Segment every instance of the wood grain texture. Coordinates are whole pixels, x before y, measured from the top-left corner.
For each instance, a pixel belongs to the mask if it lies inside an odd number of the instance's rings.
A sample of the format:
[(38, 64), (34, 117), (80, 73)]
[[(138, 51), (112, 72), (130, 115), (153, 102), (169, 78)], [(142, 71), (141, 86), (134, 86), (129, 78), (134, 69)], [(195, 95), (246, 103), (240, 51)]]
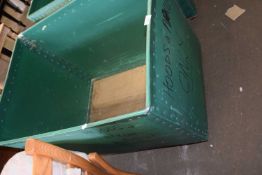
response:
[(7, 5), (5, 5), (3, 9), (3, 11), (11, 16), (15, 19), (20, 22), (27, 27), (29, 27), (33, 25), (34, 23), (27, 18), (27, 13), (29, 9), (29, 6), (25, 6), (24, 12), (22, 13), (11, 7)]
[(24, 30), (24, 27), (19, 25), (19, 24), (12, 20), (4, 16), (2, 16), (1, 21), (3, 23), (8, 27), (12, 29), (15, 33), (18, 33)]
[(15, 40), (9, 37), (6, 37), (6, 39), (4, 43), (4, 46), (2, 46), (12, 52), (14, 48), (15, 44)]
[(52, 161), (56, 161), (63, 164), (67, 165), (67, 167), (76, 167), (82, 169), (85, 174), (100, 175), (135, 175), (135, 174), (122, 171), (113, 167), (109, 164), (101, 157), (97, 153), (93, 153), (88, 156), (89, 160), (86, 159), (72, 152), (48, 143), (43, 142), (39, 140), (33, 139), (29, 139), (26, 141), (25, 150), (26, 154), (33, 156), (33, 175), (52, 175)]
[(20, 21), (22, 19), (23, 15), (24, 14), (20, 13), (14, 9), (9, 6), (5, 5), (3, 10), (8, 14), (14, 18), (18, 21)]
[(15, 40), (17, 38), (17, 34), (11, 31), (8, 33), (8, 35), (9, 37)]
[[(107, 175), (107, 173), (105, 173), (85, 159), (77, 155), (72, 152), (56, 146), (37, 140), (33, 139), (28, 139), (25, 146), (25, 150), (27, 154), (36, 157), (36, 159), (34, 159), (33, 168), (34, 170), (33, 175), (39, 175), (38, 170), (42, 170), (42, 172), (40, 173), (46, 172), (46, 173), (42, 175), (49, 175), (51, 166), (50, 168), (49, 158), (52, 160), (57, 161), (61, 163), (69, 165), (80, 168), (88, 173), (92, 174), (101, 175)], [(48, 171), (45, 171), (45, 169), (40, 169), (43, 164), (45, 164)], [(41, 159), (41, 157), (44, 157), (48, 159)]]
[(0, 54), (0, 59), (9, 63), (11, 58), (9, 56), (2, 54)]
[[(1, 53), (0, 62), (0, 91), (1, 89), (1, 92), (4, 87), (4, 83), (8, 69), (9, 62), (7, 57), (2, 54)], [(3, 25), (5, 24), (1, 24), (0, 27), (0, 51), (2, 51), (2, 48), (8, 46), (9, 48), (9, 46), (11, 47), (13, 42), (9, 41), (6, 43), (8, 37), (7, 36), (10, 31), (11, 30)]]
[(101, 120), (116, 116), (133, 112), (140, 110), (145, 108), (146, 94), (146, 66), (142, 66), (136, 68), (104, 78), (99, 80), (95, 80), (93, 83), (92, 99), (91, 106), (91, 112), (90, 119), (92, 122)]
[(5, 24), (0, 24), (0, 54), (1, 52), (3, 47), (7, 36), (10, 31), (11, 30), (3, 25)]
[(7, 0), (8, 3), (13, 7), (19, 10), (20, 12), (24, 12), (26, 10), (27, 6), (25, 3), (19, 0)]
[(9, 63), (2, 59), (0, 59), (0, 89), (2, 90), (4, 88), (4, 84), (6, 76), (8, 69), (8, 67)]

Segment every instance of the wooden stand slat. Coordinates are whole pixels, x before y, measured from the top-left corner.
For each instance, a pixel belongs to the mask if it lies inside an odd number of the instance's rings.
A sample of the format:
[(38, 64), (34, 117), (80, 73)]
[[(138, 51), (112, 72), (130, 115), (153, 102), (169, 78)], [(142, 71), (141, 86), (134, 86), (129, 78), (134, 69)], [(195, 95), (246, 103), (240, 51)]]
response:
[(4, 88), (4, 84), (6, 76), (8, 69), (8, 65), (10, 64), (2, 59), (0, 59), (0, 89), (3, 89)]
[(19, 0), (7, 0), (8, 3), (12, 6), (17, 9), (21, 12), (25, 12), (25, 11), (27, 7), (27, 5), (23, 2)]
[(9, 56), (2, 54), (0, 56), (0, 60), (1, 58), (4, 62), (5, 61), (9, 63), (11, 58)]
[(20, 21), (22, 19), (23, 15), (24, 14), (20, 13), (9, 6), (5, 5), (7, 6), (4, 6), (4, 10), (3, 8), (4, 12), (5, 12), (14, 18), (18, 21)]
[(10, 31), (11, 30), (3, 25), (5, 24), (0, 24), (0, 50), (1, 52), (3, 47), (7, 36)]
[(19, 24), (12, 20), (4, 16), (2, 16), (1, 21), (3, 23), (14, 31), (14, 32), (19, 33), (23, 30), (24, 30), (24, 27), (19, 25)]
[(8, 34), (9, 37), (15, 40), (16, 40), (16, 39), (18, 35), (10, 30), (10, 32)]
[(4, 83), (10, 62), (10, 57), (11, 57), (10, 53), (12, 53), (15, 45), (15, 41), (17, 37), (17, 35), (28, 27), (32, 26), (33, 22), (28, 19), (27, 18), (27, 14), (31, 0), (23, 0), (25, 1), (17, 0), (7, 0), (5, 4), (4, 4), (2, 16), (0, 16), (0, 70), (0, 94), (1, 94), (4, 87)]
[(14, 48), (15, 42), (15, 40), (9, 37), (6, 37), (5, 43), (4, 44), (4, 48), (5, 48), (12, 52)]

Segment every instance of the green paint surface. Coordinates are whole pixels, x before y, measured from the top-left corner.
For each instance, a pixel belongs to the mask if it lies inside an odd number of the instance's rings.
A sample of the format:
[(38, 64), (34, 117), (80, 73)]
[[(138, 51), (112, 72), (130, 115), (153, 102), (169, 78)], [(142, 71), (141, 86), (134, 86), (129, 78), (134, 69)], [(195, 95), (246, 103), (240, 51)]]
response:
[[(29, 19), (30, 19), (35, 22), (37, 22), (51, 15), (60, 9), (76, 0), (33, 0), (28, 15)], [(176, 0), (179, 4), (185, 16), (190, 18), (196, 16), (196, 10), (193, 0)], [(101, 0), (97, 2), (102, 5), (104, 3), (109, 0)], [(137, 0), (133, 0), (135, 1)]]
[[(207, 124), (201, 63), (201, 54), (199, 44), (178, 4), (171, 0), (110, 0), (101, 2), (96, 0), (76, 0), (56, 13), (44, 19), (22, 34), (18, 39), (0, 105), (0, 145), (15, 147), (23, 147), (26, 138), (33, 137), (72, 149), (85, 151), (116, 152), (136, 151), (140, 150), (207, 141)], [(93, 123), (89, 122), (89, 109), (92, 80), (130, 69), (146, 64), (147, 71), (146, 94), (146, 109)], [(150, 25), (144, 26), (145, 15), (152, 15)]]

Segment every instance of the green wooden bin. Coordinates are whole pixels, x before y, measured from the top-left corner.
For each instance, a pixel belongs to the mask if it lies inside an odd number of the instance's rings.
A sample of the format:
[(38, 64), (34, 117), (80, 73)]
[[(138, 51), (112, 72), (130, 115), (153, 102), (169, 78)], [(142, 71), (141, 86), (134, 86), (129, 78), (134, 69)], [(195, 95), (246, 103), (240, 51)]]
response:
[(177, 0), (177, 1), (182, 9), (184, 14), (187, 18), (192, 18), (196, 16), (197, 14), (197, 10), (195, 5), (193, 1), (194, 0)]
[[(33, 21), (36, 22), (37, 22), (54, 13), (65, 6), (73, 2), (78, 0), (33, 0), (30, 8), (28, 14), (28, 18)], [(178, 2), (182, 9), (185, 15), (190, 18), (196, 16), (196, 10), (193, 0), (175, 0)], [(103, 1), (107, 1), (108, 0), (104, 0), (102, 1), (100, 1), (100, 3), (104, 3)]]
[[(120, 0), (96, 1), (79, 0), (73, 2), (56, 13), (44, 19), (31, 28), (19, 35), (8, 74), (0, 105), (0, 145), (20, 148), (24, 146), (26, 138), (33, 137), (75, 150), (107, 152), (127, 152), (207, 141), (207, 122), (201, 64), (201, 54), (199, 42), (193, 33), (177, 3), (172, 0)], [(94, 113), (98, 116), (99, 120), (93, 119)], [(97, 113), (95, 105), (100, 105)], [(133, 100), (141, 98), (137, 101)]]
[(76, 0), (33, 0), (28, 13), (28, 18), (33, 21), (36, 22), (40, 21), (41, 20), (50, 15), (51, 15), (60, 9), (66, 6)]

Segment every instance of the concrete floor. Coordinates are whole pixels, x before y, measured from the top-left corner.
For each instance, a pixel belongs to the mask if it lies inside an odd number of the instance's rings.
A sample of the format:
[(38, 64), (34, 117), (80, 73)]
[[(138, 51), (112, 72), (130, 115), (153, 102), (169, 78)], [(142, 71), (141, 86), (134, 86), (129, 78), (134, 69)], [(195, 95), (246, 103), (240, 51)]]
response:
[[(262, 0), (196, 0), (196, 4), (199, 12), (197, 18), (191, 22), (193, 28), (201, 41), (203, 52), (203, 63), (206, 93), (209, 125), (209, 141), (204, 143), (163, 149), (117, 155), (106, 156), (107, 160), (117, 167), (146, 175), (248, 175), (262, 175), (262, 18)], [(234, 3), (246, 9), (246, 13), (234, 22), (227, 18), (224, 14)]]

